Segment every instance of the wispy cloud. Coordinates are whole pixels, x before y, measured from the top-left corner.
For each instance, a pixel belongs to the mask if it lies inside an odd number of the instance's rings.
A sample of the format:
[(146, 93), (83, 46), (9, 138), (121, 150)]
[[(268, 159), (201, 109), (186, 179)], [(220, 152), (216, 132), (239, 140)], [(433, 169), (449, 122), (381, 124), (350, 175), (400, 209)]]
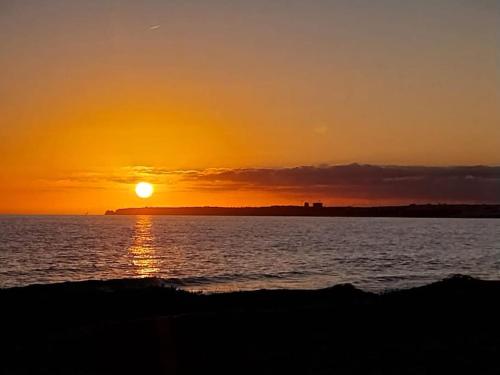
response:
[(309, 199), (320, 199), (326, 202), (364, 203), (397, 202), (444, 202), (493, 203), (500, 203), (500, 166), (465, 166), (443, 167), (409, 166), (384, 166), (351, 164), (328, 166), (303, 166), (291, 168), (266, 168), (224, 169), (218, 168), (198, 170), (190, 169), (171, 169), (146, 166), (134, 166), (123, 168), (112, 173), (78, 173), (51, 181), (54, 188), (93, 188), (98, 189), (121, 184), (133, 184), (143, 180), (157, 184), (169, 185), (171, 191), (185, 192), (214, 193), (249, 192), (284, 197), (296, 200)]

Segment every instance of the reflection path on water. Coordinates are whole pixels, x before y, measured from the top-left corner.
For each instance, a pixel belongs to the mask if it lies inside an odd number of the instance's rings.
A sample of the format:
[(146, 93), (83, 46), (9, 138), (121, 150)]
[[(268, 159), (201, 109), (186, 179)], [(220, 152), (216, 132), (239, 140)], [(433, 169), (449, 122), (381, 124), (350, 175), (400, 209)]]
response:
[(160, 269), (157, 259), (156, 252), (154, 245), (154, 235), (152, 230), (153, 222), (151, 216), (138, 216), (137, 215), (133, 233), (132, 244), (128, 250), (132, 258), (132, 262), (138, 276), (143, 277), (150, 277), (155, 276), (159, 273)]

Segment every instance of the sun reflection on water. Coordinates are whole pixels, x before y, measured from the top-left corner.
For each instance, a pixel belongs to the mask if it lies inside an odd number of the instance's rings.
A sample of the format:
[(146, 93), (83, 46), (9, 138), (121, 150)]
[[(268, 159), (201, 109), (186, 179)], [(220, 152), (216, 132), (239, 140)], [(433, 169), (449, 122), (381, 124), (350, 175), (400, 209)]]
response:
[(136, 274), (141, 277), (149, 277), (156, 276), (160, 269), (157, 260), (156, 252), (154, 244), (154, 236), (152, 230), (152, 220), (151, 216), (137, 216), (134, 228), (132, 243), (129, 249), (129, 253), (132, 257), (132, 263), (135, 267)]

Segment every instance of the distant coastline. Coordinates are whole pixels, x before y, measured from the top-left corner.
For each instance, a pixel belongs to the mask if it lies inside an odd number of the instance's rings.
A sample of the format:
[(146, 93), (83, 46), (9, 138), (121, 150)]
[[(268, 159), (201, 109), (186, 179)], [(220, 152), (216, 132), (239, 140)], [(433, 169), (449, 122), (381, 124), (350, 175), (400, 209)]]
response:
[(319, 204), (315, 206), (276, 206), (254, 207), (161, 207), (126, 208), (105, 211), (105, 215), (183, 215), (206, 216), (299, 216), (322, 217), (400, 217), (423, 218), (500, 218), (500, 205), (475, 204), (414, 204), (403, 206), (350, 207), (326, 207)]

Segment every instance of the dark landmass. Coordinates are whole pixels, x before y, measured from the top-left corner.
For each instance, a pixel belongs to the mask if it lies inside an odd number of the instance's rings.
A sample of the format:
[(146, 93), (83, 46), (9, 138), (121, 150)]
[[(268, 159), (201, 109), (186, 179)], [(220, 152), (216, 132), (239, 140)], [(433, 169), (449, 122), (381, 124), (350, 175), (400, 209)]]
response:
[(434, 218), (500, 218), (500, 205), (473, 205), (428, 204), (424, 205), (391, 206), (369, 207), (315, 207), (293, 206), (247, 207), (160, 207), (126, 208), (113, 211), (106, 211), (105, 215), (178, 215), (223, 216), (314, 216), (337, 217), (411, 217)]
[(500, 374), (500, 281), (483, 281), (463, 276), (456, 276), (427, 286), (381, 294), (368, 293), (345, 284), (321, 290), (269, 290), (205, 295), (170, 289), (159, 279), (96, 281), (33, 286), (0, 290), (1, 374), (307, 374)]

